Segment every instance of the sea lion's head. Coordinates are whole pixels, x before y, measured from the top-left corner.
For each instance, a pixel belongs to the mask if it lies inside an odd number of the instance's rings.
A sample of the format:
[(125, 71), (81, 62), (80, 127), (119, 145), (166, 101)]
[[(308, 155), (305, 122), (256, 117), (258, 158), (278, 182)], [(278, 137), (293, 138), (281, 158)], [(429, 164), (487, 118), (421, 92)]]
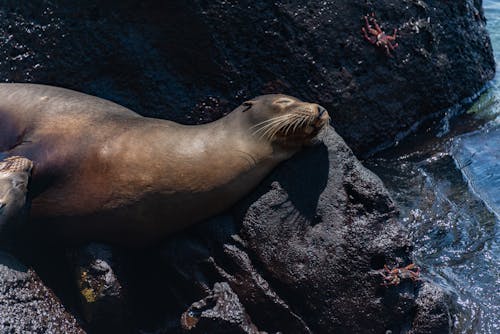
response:
[(325, 126), (329, 123), (330, 117), (326, 109), (317, 104), (305, 102), (290, 96), (278, 94), (260, 96), (243, 103), (240, 107), (240, 111), (245, 113), (251, 124), (250, 130), (253, 136), (270, 141), (274, 144), (285, 147), (299, 147), (309, 144)]

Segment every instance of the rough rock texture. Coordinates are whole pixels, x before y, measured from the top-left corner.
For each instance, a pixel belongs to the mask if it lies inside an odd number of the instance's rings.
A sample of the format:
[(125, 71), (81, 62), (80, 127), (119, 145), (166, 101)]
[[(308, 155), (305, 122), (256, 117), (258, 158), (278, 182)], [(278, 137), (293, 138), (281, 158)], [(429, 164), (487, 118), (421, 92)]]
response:
[(77, 284), (82, 313), (87, 325), (87, 329), (92, 333), (108, 333), (113, 331), (123, 333), (129, 332), (130, 324), (124, 289), (118, 273), (120, 270), (118, 263), (113, 253), (111, 246), (107, 245), (93, 243), (81, 248), (74, 249), (69, 252), (70, 261), (73, 265), (75, 277)]
[(443, 291), (428, 283), (425, 283), (421, 289), (418, 297), (416, 301), (417, 306), (416, 313), (413, 323), (413, 328), (410, 332), (410, 334), (439, 334), (448, 332), (451, 324), (451, 320), (449, 316), (448, 308), (449, 302), (448, 297), (444, 295)]
[(192, 333), (208, 333), (249, 334), (261, 334), (250, 320), (239, 300), (237, 295), (233, 292), (227, 283), (215, 283), (210, 295), (200, 301), (193, 303), (186, 312), (181, 315), (181, 325), (183, 329)]
[[(211, 286), (217, 282), (226, 281), (244, 307), (252, 322), (260, 331), (292, 333), (383, 333), (388, 330), (397, 333), (410, 329), (415, 333), (448, 330), (450, 324), (440, 321), (449, 317), (443, 294), (437, 287), (423, 289), (425, 297), (419, 297), (420, 285), (405, 279), (399, 286), (383, 287), (380, 271), (385, 263), (391, 266), (409, 264), (410, 244), (402, 227), (396, 220), (397, 213), (393, 203), (379, 179), (361, 165), (343, 140), (331, 129), (324, 139), (324, 145), (308, 149), (282, 165), (264, 181), (257, 191), (237, 206), (232, 215), (218, 218), (194, 228), (187, 234), (177, 237), (166, 244), (163, 251), (166, 263), (171, 269), (169, 287), (180, 310), (193, 301), (212, 295)], [(425, 322), (426, 317), (435, 321)], [(170, 317), (175, 320), (175, 311)]]
[[(307, 100), (318, 102), (330, 110), (337, 130), (357, 153), (366, 153), (379, 145), (397, 140), (399, 134), (430, 113), (446, 108), (474, 94), (494, 75), (494, 63), (480, 0), (387, 0), (369, 1), (353, 0), (269, 1), (186, 0), (60, 1), (39, 0), (26, 2), (5, 0), (0, 11), (0, 76), (8, 81), (34, 81), (72, 88), (110, 99), (146, 115), (162, 117), (190, 123), (197, 123), (214, 119), (236, 106), (244, 99), (264, 93), (285, 92)], [(374, 12), (386, 33), (398, 28), (397, 47), (393, 59), (361, 37), (362, 16)]]
[(23, 265), (16, 259), (4, 252), (0, 250), (0, 333), (74, 333), (85, 333), (78, 325), (74, 317), (68, 313), (57, 298), (40, 280), (33, 270), (29, 269)]

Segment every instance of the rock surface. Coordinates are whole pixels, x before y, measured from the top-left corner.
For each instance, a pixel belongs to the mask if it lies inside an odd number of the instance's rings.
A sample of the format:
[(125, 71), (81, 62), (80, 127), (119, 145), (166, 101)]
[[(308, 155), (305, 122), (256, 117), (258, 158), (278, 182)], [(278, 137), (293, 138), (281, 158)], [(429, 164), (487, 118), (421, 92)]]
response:
[(120, 280), (120, 267), (111, 246), (102, 244), (92, 243), (84, 247), (73, 249), (69, 251), (70, 263), (73, 264), (75, 279), (77, 283), (79, 300), (81, 305), (82, 315), (86, 322), (88, 331), (92, 333), (108, 333), (113, 332), (128, 333), (131, 325), (129, 321), (130, 317), (127, 311), (126, 299), (123, 284)]
[(193, 333), (208, 333), (249, 334), (258, 334), (262, 333), (251, 322), (237, 296), (231, 289), (227, 283), (215, 283), (210, 295), (199, 301), (192, 304), (187, 311), (182, 314), (181, 319), (181, 325), (184, 330)]
[(418, 297), (416, 301), (417, 306), (416, 313), (413, 323), (413, 327), (410, 333), (413, 334), (433, 334), (448, 333), (451, 325), (451, 320), (448, 309), (449, 301), (443, 292), (443, 291), (427, 283), (425, 283), (421, 289)]
[[(26, 2), (8, 0), (2, 2), (0, 34), (0, 75), (8, 81), (32, 81), (76, 89), (116, 101), (145, 115), (167, 118), (186, 123), (197, 123), (215, 119), (241, 103), (244, 99), (265, 93), (282, 92), (322, 104), (331, 112), (336, 129), (356, 153), (367, 153), (379, 145), (394, 142), (406, 130), (429, 114), (446, 108), (476, 93), (494, 75), (494, 61), (480, 0), (458, 0), (454, 1), (426, 0), (333, 1), (313, 0), (305, 2), (252, 0), (238, 1), (215, 0), (163, 1), (152, 0), (96, 1), (57, 1), (41, 0)], [(363, 16), (374, 12), (383, 30), (391, 34), (396, 27), (399, 46), (390, 57), (362, 37)]]
[[(167, 243), (163, 252), (167, 265), (171, 267), (171, 279), (168, 284), (180, 308), (212, 294), (211, 286), (225, 280), (237, 296), (253, 324), (261, 331), (272, 333), (385, 333), (388, 329), (397, 334), (411, 328), (414, 333), (449, 330), (449, 312), (445, 305), (445, 294), (434, 286), (405, 280), (398, 286), (383, 287), (380, 271), (385, 263), (391, 266), (409, 264), (411, 245), (397, 219), (397, 210), (381, 182), (375, 175), (363, 167), (344, 141), (331, 129), (324, 139), (324, 144), (304, 151), (290, 161), (284, 163), (264, 181), (257, 191), (237, 206), (231, 216), (220, 217), (194, 228), (190, 232)], [(436, 289), (432, 293), (421, 286)], [(414, 318), (414, 310), (418, 308), (418, 317)], [(420, 297), (421, 290), (426, 297)]]
[(13, 257), (5, 252), (0, 251), (0, 333), (45, 333), (49, 334), (64, 333), (84, 333), (77, 323), (74, 317), (66, 311), (58, 299), (41, 281), (34, 271), (26, 267)]

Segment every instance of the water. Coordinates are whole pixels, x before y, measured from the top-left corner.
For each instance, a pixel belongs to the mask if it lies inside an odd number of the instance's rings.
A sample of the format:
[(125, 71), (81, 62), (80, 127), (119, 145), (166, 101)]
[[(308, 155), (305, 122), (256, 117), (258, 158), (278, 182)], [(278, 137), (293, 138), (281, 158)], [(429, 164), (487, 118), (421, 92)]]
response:
[[(463, 115), (450, 122), (446, 121), (436, 125), (428, 124), (429, 133), (413, 135), (398, 146), (365, 161), (365, 165), (377, 173), (383, 180), (400, 206), (402, 221), (407, 226), (416, 245), (414, 255), (415, 261), (423, 267), (426, 279), (432, 280), (451, 293), (455, 300), (452, 308), (455, 313), (453, 320), (453, 333), (500, 333), (500, 261), (499, 257), (500, 189), (500, 78), (498, 74), (487, 90)], [(500, 55), (500, 0), (484, 0), (484, 6), (499, 73)]]

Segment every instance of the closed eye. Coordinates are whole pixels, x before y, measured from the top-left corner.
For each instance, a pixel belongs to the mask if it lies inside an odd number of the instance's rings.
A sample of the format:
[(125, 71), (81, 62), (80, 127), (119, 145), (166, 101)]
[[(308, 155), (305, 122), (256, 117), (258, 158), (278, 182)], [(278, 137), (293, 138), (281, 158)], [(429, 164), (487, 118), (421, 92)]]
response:
[(286, 98), (281, 98), (277, 100), (274, 103), (282, 105), (289, 105), (293, 103), (293, 100)]

